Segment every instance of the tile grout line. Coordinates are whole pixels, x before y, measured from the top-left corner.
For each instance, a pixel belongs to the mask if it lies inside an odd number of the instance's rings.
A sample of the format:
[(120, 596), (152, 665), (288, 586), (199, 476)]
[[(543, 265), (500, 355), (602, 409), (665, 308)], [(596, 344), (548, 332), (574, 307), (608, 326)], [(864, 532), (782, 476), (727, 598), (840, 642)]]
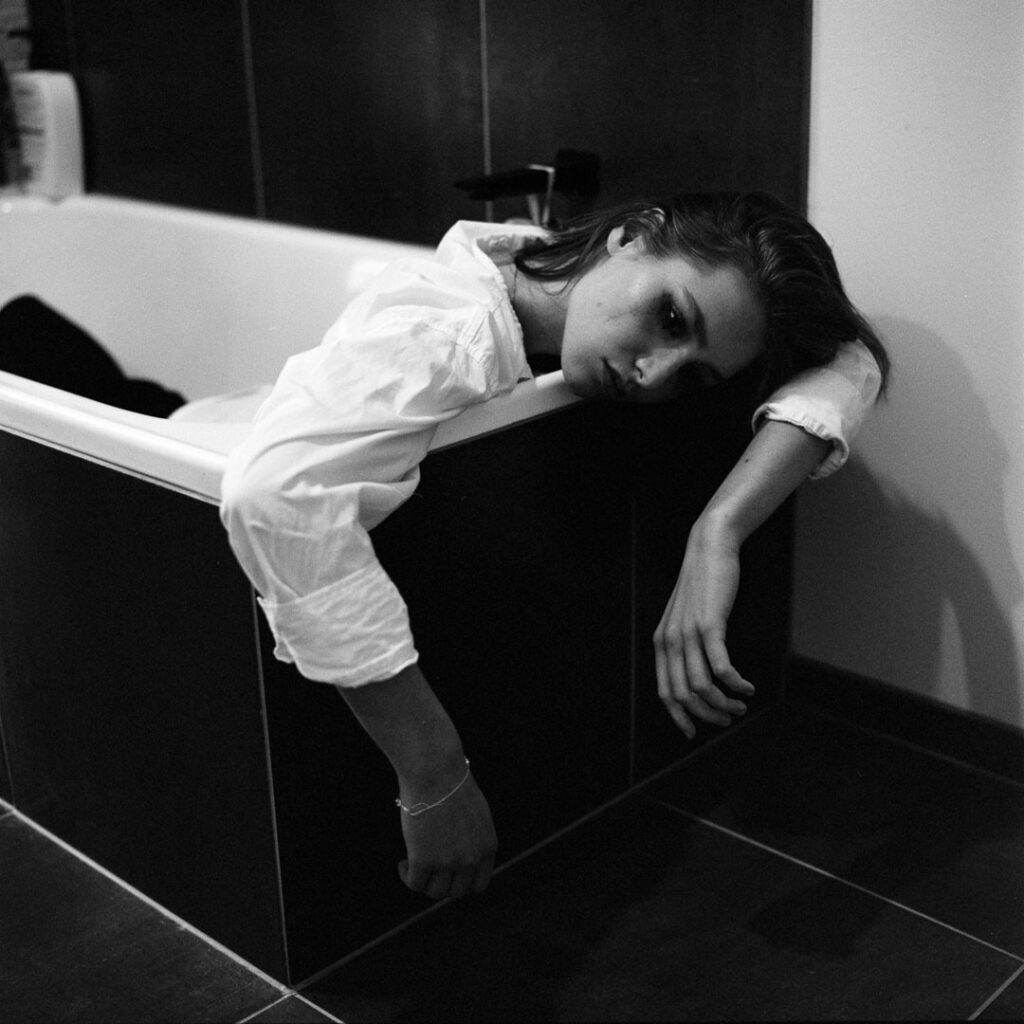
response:
[(249, 587), (253, 632), (253, 642), (256, 655), (258, 684), (265, 763), (267, 767), (267, 791), (270, 815), (270, 826), (275, 872), (275, 885), (277, 894), (278, 916), (280, 924), (282, 952), (284, 960), (285, 976), (291, 978), (291, 962), (286, 909), (283, 888), (283, 881), (274, 778), (274, 770), (270, 739), (270, 720), (268, 711), (266, 682), (264, 661), (259, 629), (259, 611), (255, 588)]
[(656, 797), (646, 797), (652, 802), (680, 816), (704, 825), (740, 841), (758, 848), (817, 874), (863, 893), (954, 933), (1006, 956), (1020, 965), (1020, 969), (1024, 971), (1024, 956), (1013, 953), (983, 939), (968, 933), (956, 927), (842, 877), (736, 831), (683, 809)]
[[(642, 790), (678, 768), (686, 762), (712, 748), (749, 723), (754, 721), (769, 710), (765, 708), (749, 718), (735, 724), (731, 730), (725, 731), (661, 769), (629, 787), (621, 793), (501, 864), (493, 872), (493, 878), (623, 801), (642, 794)], [(381, 945), (431, 915), (438, 912), (447, 905), (449, 901), (440, 901), (401, 922), (387, 932), (374, 938), (362, 946), (293, 985), (294, 991), (298, 994), (328, 975)]]
[(325, 1015), (332, 1022), (336, 1024), (344, 1024), (343, 1020), (331, 1013), (301, 994), (295, 991), (294, 997), (310, 1007)]
[(637, 640), (637, 501), (635, 487), (631, 487), (629, 535), (629, 715), (628, 772), (627, 778), (630, 785), (634, 784), (636, 780), (637, 746), (638, 645)]
[(969, 1022), (975, 1020), (1012, 984), (1024, 974), (1024, 963), (988, 997), (967, 1019)]
[[(428, 907), (336, 961), (295, 985), (295, 991), (299, 993), (329, 974), (369, 952), (431, 915), (445, 908), (450, 901), (442, 900)], [(649, 782), (654, 781), (677, 767), (682, 761), (676, 761), (641, 783), (632, 787), (551, 835), (499, 865), (492, 873), (492, 879), (539, 850), (621, 801), (631, 796)]]
[(0, 801), (0, 807), (10, 807), (10, 814), (0, 816), (0, 820), (13, 817), (106, 878), (175, 924), (181, 929), (188, 932), (262, 980), (284, 995), (293, 994), (294, 990), (271, 976), (227, 947), (166, 908), (51, 832), (4, 801)]
[(262, 163), (262, 145), (260, 136), (254, 60), (253, 56), (251, 16), (248, 0), (240, 0), (241, 31), (242, 35), (244, 83), (247, 107), (250, 144), (250, 158), (257, 219), (266, 219), (267, 214), (265, 186)]
[[(488, 177), (492, 172), (492, 146), (491, 142), (490, 83), (487, 17), (487, 0), (478, 0), (479, 39), (481, 87), (481, 111), (483, 174)], [(483, 219), (489, 222), (494, 220), (494, 207), (493, 200), (487, 200), (484, 205)]]
[(283, 1004), (290, 998), (294, 998), (319, 1012), (328, 1020), (334, 1024), (346, 1024), (343, 1020), (296, 992), (290, 992), (283, 995), (278, 999), (236, 1022), (234, 1024), (249, 1024), (268, 1011)]

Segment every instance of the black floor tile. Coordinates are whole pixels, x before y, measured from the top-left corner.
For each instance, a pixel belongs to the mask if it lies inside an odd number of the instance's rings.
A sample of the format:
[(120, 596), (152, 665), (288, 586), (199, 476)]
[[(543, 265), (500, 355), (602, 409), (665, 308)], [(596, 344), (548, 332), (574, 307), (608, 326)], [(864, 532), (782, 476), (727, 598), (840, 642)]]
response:
[(15, 817), (7, 816), (0, 821), (0, 1021), (75, 1022), (237, 1021), (278, 999), (280, 990), (169, 919)]
[(246, 1024), (319, 1024), (335, 1020), (334, 1017), (322, 1012), (299, 997), (290, 995), (247, 1020)]
[(1024, 976), (1019, 976), (975, 1019), (984, 1020), (1002, 1020), (1019, 1021), (1024, 1020)]
[(1009, 976), (1015, 965), (1013, 958), (883, 901), (718, 831), (641, 796), (619, 805), (497, 876), (486, 894), (446, 906), (310, 986), (303, 994), (345, 1021), (456, 1021), (756, 1019), (930, 1019), (967, 1016)]
[(742, 833), (1018, 955), (1024, 955), (1024, 788), (809, 713), (784, 707), (750, 724), (729, 743), (719, 744), (712, 757), (692, 759), (651, 788), (651, 795)]

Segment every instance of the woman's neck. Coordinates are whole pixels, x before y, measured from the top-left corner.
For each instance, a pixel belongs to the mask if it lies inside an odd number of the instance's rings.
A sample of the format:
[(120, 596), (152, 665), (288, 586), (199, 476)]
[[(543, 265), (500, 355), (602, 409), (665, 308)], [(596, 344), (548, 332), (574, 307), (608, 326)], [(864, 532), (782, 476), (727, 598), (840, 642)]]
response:
[(519, 271), (512, 262), (500, 268), (505, 279), (515, 312), (523, 330), (525, 351), (530, 354), (560, 355), (566, 315), (566, 305), (569, 289), (565, 289), (563, 282), (548, 283), (528, 276)]

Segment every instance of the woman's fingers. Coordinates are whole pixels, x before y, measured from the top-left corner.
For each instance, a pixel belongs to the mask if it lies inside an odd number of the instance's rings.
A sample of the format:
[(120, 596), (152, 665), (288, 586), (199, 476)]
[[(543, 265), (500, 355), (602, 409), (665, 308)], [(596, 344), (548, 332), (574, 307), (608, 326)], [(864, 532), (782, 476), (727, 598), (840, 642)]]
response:
[(479, 893), (484, 891), (488, 887), (494, 868), (494, 857), (487, 857), (479, 864), (474, 873), (469, 888), (474, 892)]
[(672, 679), (672, 673), (669, 667), (670, 656), (656, 637), (655, 650), (656, 671), (659, 697), (675, 723), (689, 739), (693, 739), (696, 734), (695, 726), (678, 702)]
[(692, 629), (685, 638), (662, 624), (655, 636), (655, 648), (659, 695), (674, 721), (690, 739), (695, 735), (693, 718), (723, 727), (730, 725), (733, 717), (745, 715), (747, 708), (744, 702), (722, 691), (723, 686), (733, 693), (749, 696), (755, 692), (753, 685), (743, 678), (730, 662), (722, 631), (709, 628), (703, 631)]
[(423, 891), (426, 896), (433, 900), (439, 900), (448, 897), (452, 882), (452, 873), (444, 871), (439, 871), (433, 873)]
[(489, 858), (485, 863), (456, 871), (422, 869), (418, 871), (409, 868), (408, 861), (402, 860), (399, 865), (399, 872), (402, 882), (413, 891), (421, 892), (430, 899), (435, 900), (460, 898), (470, 891), (480, 892), (487, 887), (493, 868), (493, 859)]
[(716, 679), (735, 693), (740, 693), (746, 696), (752, 696), (756, 691), (754, 685), (742, 677), (731, 663), (722, 636), (708, 638), (705, 647), (707, 658)]

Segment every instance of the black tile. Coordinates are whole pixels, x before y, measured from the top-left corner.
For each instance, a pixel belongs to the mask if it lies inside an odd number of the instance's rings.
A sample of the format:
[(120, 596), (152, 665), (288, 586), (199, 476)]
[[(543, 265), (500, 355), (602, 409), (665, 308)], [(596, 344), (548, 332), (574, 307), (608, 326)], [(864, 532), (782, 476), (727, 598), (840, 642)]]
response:
[(481, 219), (479, 204), (471, 203), (454, 188), (454, 182), (482, 171), (483, 139), (478, 0), (348, 0), (343, 4), (292, 0), (283, 9), (278, 0), (249, 0), (253, 64), (268, 218), (359, 234), (435, 244), (457, 218)]
[(285, 969), (270, 785), (255, 646), (252, 593), (230, 551), (216, 507), (55, 449), (4, 433), (0, 435), (3, 486), (0, 490), (0, 579), (0, 645), (3, 661), (0, 695), (6, 753), (18, 809), (159, 903), (278, 978)]
[(1024, 1020), (1024, 976), (1019, 972), (1024, 972), (1024, 967), (1018, 969), (1018, 976), (974, 1019), (983, 1020), (1004, 1020), (1019, 1021)]
[(709, 755), (691, 760), (651, 788), (652, 795), (765, 843), (1018, 955), (1024, 954), (1024, 788), (803, 711), (782, 707), (757, 720)]
[(89, 190), (249, 216), (257, 211), (245, 72), (241, 6), (236, 0), (212, 0), (197, 4), (140, 4), (127, 0), (66, 0), (68, 24), (72, 26), (71, 65), (79, 89), (83, 119), (87, 185)]
[(323, 1022), (337, 1020), (332, 1016), (324, 1013), (302, 998), (290, 995), (247, 1020), (247, 1024), (319, 1024)]
[[(733, 0), (711, 3), (700, 0), (636, 3), (631, 0), (521, 0), (486, 5), (493, 160), (496, 172), (553, 159), (559, 147), (593, 151), (602, 159), (602, 189), (597, 202), (601, 207), (645, 196), (724, 188), (765, 188), (798, 205), (803, 202), (806, 73), (805, 20), (809, 5), (791, 0)], [(522, 199), (497, 202), (498, 218), (526, 214)], [(556, 195), (556, 216), (577, 213), (572, 203)]]
[(1014, 959), (892, 905), (712, 829), (647, 800), (635, 798), (617, 806), (498, 876), (486, 894), (448, 905), (310, 986), (303, 994), (346, 1021), (471, 1020), (891, 1019), (964, 1017), (1012, 971)]
[(137, 898), (18, 819), (9, 817), (0, 820), (0, 947), (1, 951), (0, 1020), (40, 1022), (228, 1021), (241, 1019), (276, 999), (280, 990)]

